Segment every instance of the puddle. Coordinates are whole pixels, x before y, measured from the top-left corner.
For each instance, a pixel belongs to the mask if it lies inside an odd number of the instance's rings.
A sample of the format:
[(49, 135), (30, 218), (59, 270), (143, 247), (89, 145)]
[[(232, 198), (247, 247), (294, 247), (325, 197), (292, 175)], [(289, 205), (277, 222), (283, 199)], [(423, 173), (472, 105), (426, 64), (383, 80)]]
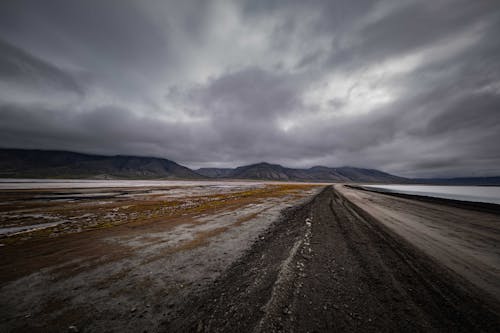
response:
[(33, 225), (22, 226), (14, 227), (0, 228), (0, 235), (5, 235), (10, 234), (19, 233), (36, 230), (44, 229), (50, 227), (51, 227), (64, 223), (64, 221), (60, 221), (58, 222), (54, 222), (37, 224)]

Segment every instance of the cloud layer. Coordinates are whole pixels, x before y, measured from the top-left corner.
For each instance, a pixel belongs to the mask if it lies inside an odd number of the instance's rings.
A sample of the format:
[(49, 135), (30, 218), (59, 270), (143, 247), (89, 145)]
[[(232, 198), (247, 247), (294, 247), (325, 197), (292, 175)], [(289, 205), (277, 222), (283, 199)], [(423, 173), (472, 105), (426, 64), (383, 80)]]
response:
[(294, 167), (351, 165), (377, 168), (403, 176), (483, 176), (500, 174), (500, 38), (500, 5), (488, 0), (390, 1), (168, 1), (72, 1), (60, 0), (38, 1), (0, 1), (0, 147), (76, 150), (81, 152), (165, 157), (193, 167), (208, 166), (231, 166), (267, 161)]

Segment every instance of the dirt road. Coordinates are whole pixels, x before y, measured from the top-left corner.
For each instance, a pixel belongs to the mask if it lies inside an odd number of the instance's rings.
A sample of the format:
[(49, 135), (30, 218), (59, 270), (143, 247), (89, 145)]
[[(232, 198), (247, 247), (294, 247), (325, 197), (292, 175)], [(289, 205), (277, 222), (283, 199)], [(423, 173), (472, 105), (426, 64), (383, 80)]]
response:
[(189, 298), (182, 307), (166, 319), (162, 327), (164, 331), (255, 332), (315, 332), (337, 331), (346, 332), (387, 331), (404, 332), (408, 331), (473, 332), (477, 331), (494, 332), (500, 327), (498, 303), (470, 281), (443, 265), (385, 225), (376, 220), (346, 198), (340, 191), (328, 186), (324, 191), (309, 203), (286, 212), (285, 217), (260, 237), (249, 252), (227, 270), (209, 290)]
[[(75, 200), (75, 194), (66, 190), (57, 193), (57, 202), (41, 203), (35, 200), (20, 200), (29, 193), (3, 193), (18, 201), (3, 206), (3, 217), (17, 226), (31, 225), (31, 216), (53, 216), (73, 221), (55, 227), (3, 238), (0, 259), (0, 332), (64, 332), (68, 330), (84, 332), (372, 332), (497, 332), (500, 325), (498, 286), (500, 214), (492, 210), (483, 211), (442, 201), (424, 201), (363, 191), (339, 185), (323, 188), (309, 185), (269, 184), (240, 188), (215, 187), (152, 189), (91, 191), (77, 201), (61, 201), (62, 196)], [(97, 198), (107, 195), (106, 202), (99, 206)]]

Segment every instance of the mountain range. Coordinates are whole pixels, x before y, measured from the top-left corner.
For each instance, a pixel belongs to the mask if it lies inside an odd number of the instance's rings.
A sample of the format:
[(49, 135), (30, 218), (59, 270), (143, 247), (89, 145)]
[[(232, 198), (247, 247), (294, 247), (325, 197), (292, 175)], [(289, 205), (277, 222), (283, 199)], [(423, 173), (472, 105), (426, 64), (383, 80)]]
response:
[(173, 161), (162, 158), (118, 155), (114, 156), (95, 155), (64, 151), (9, 149), (0, 149), (0, 178), (83, 178), (106, 179), (242, 179), (288, 181), (360, 182), (401, 183), (413, 183), (481, 185), (500, 185), (500, 177), (468, 178), (412, 179), (395, 176), (378, 170), (350, 167), (334, 167), (316, 166), (306, 169), (288, 168), (280, 165), (263, 162), (234, 168), (204, 168), (192, 170)]
[(323, 181), (346, 182), (356, 181), (365, 182), (386, 182), (390, 183), (401, 182), (407, 182), (407, 179), (389, 174), (378, 170), (349, 167), (341, 167), (333, 168), (321, 166), (316, 166), (306, 169), (296, 169), (284, 167), (280, 165), (262, 162), (260, 163), (238, 167), (234, 169), (203, 168), (195, 170), (198, 174), (209, 177), (216, 178), (247, 179), (261, 179), (283, 181)]
[(187, 179), (199, 179), (206, 178), (188, 168), (166, 159), (149, 157), (125, 156), (109, 156), (93, 155), (62, 151), (27, 150), (13, 149), (0, 149), (0, 177), (5, 178), (97, 178), (128, 178), (149, 179), (164, 178)]

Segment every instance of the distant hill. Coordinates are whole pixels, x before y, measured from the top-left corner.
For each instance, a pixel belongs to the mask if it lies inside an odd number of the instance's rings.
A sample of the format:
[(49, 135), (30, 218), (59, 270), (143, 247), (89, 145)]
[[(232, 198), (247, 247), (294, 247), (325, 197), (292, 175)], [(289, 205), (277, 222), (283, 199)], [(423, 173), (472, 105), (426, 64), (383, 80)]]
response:
[(197, 173), (204, 176), (212, 178), (220, 178), (229, 176), (232, 173), (233, 169), (229, 168), (201, 168), (196, 170)]
[(410, 179), (396, 176), (378, 170), (350, 167), (334, 167), (316, 166), (305, 169), (288, 168), (277, 164), (271, 164), (265, 162), (232, 168), (202, 168), (194, 171), (173, 161), (167, 159), (151, 157), (125, 156), (121, 155), (113, 156), (94, 155), (63, 151), (8, 149), (0, 149), (0, 178), (68, 178), (121, 179), (239, 179), (289, 181), (322, 182), (360, 182), (383, 183), (431, 184), (448, 185), (500, 185), (500, 177)]
[(34, 178), (109, 178), (154, 179), (162, 178), (179, 179), (198, 179), (204, 177), (185, 167), (167, 159), (147, 157), (127, 156), (109, 156), (93, 155), (61, 151), (54, 151), (7, 149), (0, 149), (0, 177), (5, 178), (13, 177)]
[(413, 179), (414, 182), (419, 183), (427, 184), (444, 185), (462, 185), (466, 186), (467, 185), (500, 185), (500, 177), (464, 177), (460, 178), (427, 178)]
[(195, 171), (169, 160), (161, 158), (129, 156), (110, 156), (94, 155), (63, 151), (30, 150), (14, 149), (0, 149), (0, 177), (5, 178), (91, 178), (110, 179), (114, 178), (137, 179), (236, 179), (293, 181), (360, 182), (406, 183), (407, 179), (388, 174), (377, 170), (348, 167), (333, 168), (318, 166), (307, 169), (295, 169), (265, 162), (233, 168), (203, 168)]
[(296, 169), (284, 167), (280, 165), (264, 162), (230, 169), (205, 168), (196, 170), (197, 173), (214, 178), (258, 179), (273, 180), (298, 181), (315, 181), (338, 182), (347, 182), (351, 181), (362, 182), (388, 182), (392, 183), (399, 182), (403, 183), (408, 182), (408, 179), (388, 174), (377, 170), (348, 167), (331, 168), (322, 166), (317, 166), (307, 169)]

